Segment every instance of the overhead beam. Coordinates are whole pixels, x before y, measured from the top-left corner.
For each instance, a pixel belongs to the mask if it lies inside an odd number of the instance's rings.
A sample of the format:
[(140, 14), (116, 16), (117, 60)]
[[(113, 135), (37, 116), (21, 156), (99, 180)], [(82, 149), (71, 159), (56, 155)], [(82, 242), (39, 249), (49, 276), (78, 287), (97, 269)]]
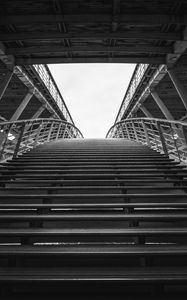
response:
[(10, 55), (7, 55), (7, 50), (4, 44), (0, 41), (0, 60), (5, 64), (7, 68), (11, 71), (14, 69), (14, 56)]
[(136, 57), (131, 56), (125, 57), (75, 57), (71, 58), (61, 57), (50, 57), (30, 58), (17, 58), (15, 63), (17, 64), (15, 65), (28, 65), (39, 64), (43, 64), (72, 63), (139, 63), (156, 64), (160, 65), (165, 63), (165, 57), (148, 57), (142, 56)]
[(123, 46), (117, 45), (113, 47), (107, 46), (83, 46), (75, 47), (55, 46), (36, 46), (32, 47), (14, 48), (10, 48), (7, 50), (7, 54), (19, 55), (23, 55), (37, 53), (57, 53), (73, 51), (76, 52), (113, 52), (134, 53), (150, 53), (161, 54), (165, 54), (172, 51), (172, 47), (166, 46), (165, 47), (161, 46), (148, 46), (150, 45), (144, 46), (140, 45), (130, 46)]
[[(174, 43), (172, 53), (167, 53), (166, 58), (165, 65), (159, 67), (155, 74), (154, 74), (150, 80), (148, 85), (145, 85), (145, 87), (143, 91), (138, 98), (138, 99), (131, 110), (133, 111), (137, 109), (139, 103), (143, 102), (150, 94), (150, 89), (154, 89), (167, 73), (169, 69), (171, 70), (177, 62), (179, 59), (187, 49), (187, 26), (182, 33), (182, 36), (180, 40)], [(183, 102), (185, 107), (186, 107), (186, 101), (187, 103), (186, 97), (186, 93), (182, 87), (181, 86), (179, 88), (179, 84), (177, 81), (175, 77), (175, 82), (174, 86), (177, 82), (178, 85), (178, 89), (181, 89), (180, 90), (180, 96)], [(128, 118), (130, 114), (127, 109), (124, 114), (126, 118)], [(118, 116), (120, 113), (119, 111)], [(173, 80), (174, 82), (174, 77)]]
[(29, 90), (27, 94), (26, 94), (24, 98), (20, 104), (17, 108), (16, 110), (10, 119), (10, 122), (17, 121), (28, 104), (30, 100), (34, 94), (34, 90)]
[(139, 107), (141, 111), (145, 114), (145, 116), (149, 118), (153, 118), (153, 116), (147, 109), (144, 105), (142, 105)]
[[(0, 25), (5, 26), (12, 24), (13, 25), (25, 24), (57, 23), (61, 22), (66, 23), (78, 23), (82, 24), (87, 23), (111, 23), (111, 15), (109, 14), (55, 14), (31, 14), (27, 15), (26, 13), (22, 15), (2, 15), (0, 19)], [(131, 25), (148, 25), (153, 24), (151, 25), (174, 24), (187, 25), (187, 14), (174, 15), (164, 14), (120, 14), (118, 17), (118, 23), (125, 23)]]
[(33, 83), (27, 75), (22, 69), (20, 66), (16, 66), (14, 70), (14, 72), (16, 75), (23, 83), (29, 90), (34, 90), (35, 92), (35, 96), (51, 113), (55, 112), (54, 113), (58, 114), (59, 118), (62, 118), (63, 114), (62, 112), (56, 104), (56, 108), (59, 110), (55, 111), (55, 110), (50, 104), (47, 99)]
[(1, 78), (0, 87), (0, 100), (2, 99), (5, 92), (10, 82), (13, 75), (14, 71), (11, 71), (7, 69), (6, 74)]
[(41, 106), (34, 114), (31, 118), (32, 119), (37, 119), (43, 112), (46, 108), (45, 106)]
[(152, 91), (151, 89), (150, 93), (153, 98), (157, 104), (161, 111), (163, 113), (167, 120), (174, 120), (173, 116), (172, 115), (164, 103), (161, 99), (157, 92), (156, 91)]
[(175, 69), (169, 69), (167, 70), (169, 75), (169, 76), (173, 83), (173, 85), (174, 85), (177, 92), (183, 103), (186, 110), (187, 110), (187, 91), (184, 87), (179, 80), (175, 71), (173, 70)]
[(173, 50), (172, 53), (168, 53), (166, 57), (166, 63), (169, 70), (170, 67), (170, 69), (174, 67), (174, 66), (177, 62), (181, 56), (187, 49), (187, 27), (185, 27), (184, 31), (183, 31), (181, 40), (175, 42), (173, 46)]
[(120, 4), (121, 0), (113, 0), (113, 12), (112, 27), (112, 32), (115, 32), (117, 30), (119, 21), (120, 8)]
[(48, 39), (52, 40), (63, 39), (84, 39), (88, 40), (101, 39), (127, 39), (132, 40), (136, 39), (141, 40), (159, 40), (157, 41), (163, 40), (174, 41), (181, 40), (183, 35), (179, 32), (168, 32), (168, 33), (156, 31), (147, 32), (140, 30), (131, 31), (129, 30), (130, 31), (120, 32), (104, 32), (102, 33), (90, 32), (70, 33), (72, 32), (67, 33), (55, 32), (30, 32), (16, 33), (1, 33), (0, 36), (0, 40), (3, 42), (13, 41), (22, 40), (20, 41), (29, 40), (44, 40)]

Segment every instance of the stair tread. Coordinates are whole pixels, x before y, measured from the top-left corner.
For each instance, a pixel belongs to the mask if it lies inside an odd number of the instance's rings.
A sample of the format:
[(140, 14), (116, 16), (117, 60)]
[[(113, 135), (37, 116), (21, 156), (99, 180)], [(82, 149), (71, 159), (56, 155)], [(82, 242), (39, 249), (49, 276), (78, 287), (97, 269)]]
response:
[(132, 214), (122, 214), (117, 213), (109, 214), (83, 214), (78, 212), (77, 214), (72, 214), (68, 213), (64, 214), (43, 214), (39, 215), (33, 214), (20, 214), (16, 213), (12, 214), (0, 214), (0, 222), (7, 221), (29, 221), (45, 220), (47, 221), (54, 220), (52, 221), (60, 220), (62, 221), (69, 220), (73, 221), (82, 220), (90, 221), (95, 220), (100, 220), (104, 221), (105, 220), (109, 221), (132, 220), (147, 221), (145, 220), (152, 221), (157, 221), (161, 220), (165, 221), (178, 220), (187, 220), (187, 213), (173, 214), (175, 213), (156, 214), (150, 213), (144, 214), (146, 213)]
[(100, 198), (131, 198), (157, 198), (161, 197), (170, 198), (178, 198), (176, 197), (183, 198), (187, 198), (187, 195), (182, 193), (177, 193), (173, 194), (169, 193), (168, 194), (164, 193), (163, 194), (159, 193), (160, 194), (151, 193), (153, 194), (148, 193), (142, 194), (136, 193), (131, 193), (125, 194), (127, 193), (109, 194), (103, 194), (105, 193), (97, 194), (90, 194), (92, 193), (86, 194), (80, 194), (76, 193), (78, 194), (25, 194), (5, 195), (1, 195), (0, 193), (0, 199), (3, 198), (7, 199), (10, 198), (42, 198), (46, 199), (53, 198), (68, 198), (66, 199), (75, 198), (93, 198), (95, 199), (99, 197)]
[(78, 190), (76, 189), (85, 190), (95, 190), (99, 189), (104, 190), (115, 190), (136, 189), (140, 190), (147, 189), (157, 189), (155, 190), (161, 189), (172, 190), (183, 189), (187, 189), (187, 185), (177, 186), (157, 186), (155, 185), (151, 186), (147, 185), (149, 186), (38, 186), (30, 186), (24, 187), (26, 186), (16, 187), (0, 187), (0, 191), (4, 191), (23, 190), (30, 190), (28, 189), (35, 190)]
[(0, 246), (0, 255), (10, 255), (14, 254), (37, 255), (52, 254), (67, 255), (76, 254), (74, 255), (83, 254), (91, 255), (96, 254), (102, 255), (109, 254), (115, 254), (136, 255), (140, 255), (144, 254), (149, 255), (171, 255), (176, 254), (180, 255), (183, 254), (187, 254), (187, 246), (183, 245), (174, 246), (170, 244), (170, 247), (161, 245), (157, 246), (149, 245), (137, 245), (133, 246), (117, 245), (88, 245), (90, 244), (85, 245), (81, 245), (71, 244), (72, 245), (54, 246), (32, 246), (26, 245), (16, 246), (12, 245), (6, 246)]
[(112, 178), (121, 177), (125, 178), (132, 177), (138, 178), (136, 177), (156, 177), (171, 176), (178, 177), (182, 176), (187, 177), (187, 172), (176, 171), (178, 172), (176, 174), (175, 171), (159, 171), (151, 172), (146, 171), (146, 172), (142, 170), (142, 173), (133, 172), (129, 173), (86, 173), (62, 174), (57, 174), (59, 173), (53, 174), (37, 174), (33, 173), (29, 174), (25, 174), (24, 171), (22, 176), (18, 171), (16, 175), (10, 174), (3, 174), (2, 178), (9, 178), (14, 176), (14, 178), (21, 178), (23, 175), (25, 179), (26, 178), (28, 177), (37, 178), (43, 177), (46, 178), (48, 177), (52, 179), (53, 177), (58, 178), (62, 177), (64, 178), (68, 178), (79, 177), (77, 178), (84, 177), (90, 177), (92, 178), (97, 177), (101, 178), (104, 177)]
[(151, 173), (150, 172), (156, 173), (163, 172), (169, 173), (176, 172), (181, 174), (187, 174), (187, 172), (185, 170), (183, 171), (179, 168), (138, 168), (138, 166), (135, 170), (127, 168), (110, 168), (112, 169), (99, 168), (101, 169), (95, 168), (96, 169), (92, 168), (91, 170), (87, 169), (64, 169), (66, 168), (59, 169), (61, 168), (47, 169), (44, 170), (40, 169), (34, 170), (30, 168), (30, 169), (24, 168), (26, 169), (4, 169), (0, 169), (0, 174), (1, 172), (3, 177), (5, 174), (9, 174), (18, 173), (18, 174), (22, 173), (26, 174), (27, 173), (33, 174), (31, 173), (41, 173), (41, 174), (46, 172), (50, 173), (54, 173), (57, 172), (61, 174), (66, 174), (65, 172), (75, 172), (75, 174), (83, 172), (87, 172), (87, 174), (93, 172), (106, 172), (107, 175), (110, 172), (128, 172), (132, 173), (143, 172)]
[(187, 206), (187, 202), (181, 202), (177, 200), (177, 202), (159, 202), (135, 203), (116, 203), (118, 202), (112, 203), (52, 203), (48, 204), (38, 203), (31, 203), (33, 204), (27, 203), (12, 203), (0, 204), (0, 209), (9, 209), (18, 208), (16, 209), (23, 208), (31, 209), (46, 208), (76, 208), (88, 209), (91, 208), (124, 208), (128, 207), (133, 208), (160, 208), (165, 207), (170, 208), (168, 207), (179, 208), (186, 208)]
[[(24, 179), (19, 181), (11, 180), (4, 180), (0, 179), (0, 184), (3, 183), (12, 184), (19, 183), (17, 184), (28, 183), (39, 183), (37, 182), (44, 183), (66, 183), (64, 184), (71, 183), (81, 183), (79, 182), (88, 183), (98, 182), (101, 183), (116, 183), (114, 184), (123, 183), (127, 183), (132, 182), (132, 180), (130, 179), (118, 179), (120, 178), (110, 179), (87, 179), (83, 178), (85, 179), (61, 179), (50, 179), (32, 180), (24, 180)], [(137, 183), (138, 182), (142, 183), (142, 184), (146, 182), (147, 183), (186, 183), (187, 181), (187, 179), (181, 179), (183, 180), (177, 179), (170, 179), (166, 178), (168, 179), (134, 179), (133, 178), (133, 182)]]
[(74, 267), (69, 268), (64, 268), (25, 268), (5, 268), (0, 270), (0, 281), (14, 280), (15, 281), (38, 281), (42, 280), (47, 281), (61, 280), (65, 281), (74, 280), (82, 280), (86, 281), (93, 280), (93, 281), (98, 280), (120, 280), (129, 281), (154, 281), (163, 282), (161, 281), (187, 280), (187, 268), (183, 267), (184, 268), (162, 268), (164, 267), (156, 268), (128, 268), (120, 267), (122, 268), (108, 267), (102, 268), (94, 267), (90, 267), (72, 268)]
[(129, 142), (125, 151), (125, 143), (117, 140), (89, 141), (68, 141), (53, 142), (40, 146), (17, 158), (0, 164), (1, 177), (0, 182), (0, 263), (0, 281), (2, 285), (15, 284), (15, 289), (25, 285), (20, 283), (49, 282), (84, 282), (89, 281), (108, 282), (122, 282), (129, 286), (129, 282), (143, 284), (147, 287), (150, 282), (154, 288), (161, 285), (165, 288), (168, 282), (185, 285), (187, 281), (187, 197), (186, 193), (187, 185), (187, 169), (169, 157), (139, 145), (135, 142)]
[(187, 227), (170, 227), (172, 228), (159, 227), (153, 228), (155, 227), (144, 228), (134, 227), (132, 228), (67, 228), (69, 229), (63, 228), (0, 228), (0, 236), (57, 236), (98, 236), (119, 236), (136, 235), (134, 236), (141, 235), (160, 235), (158, 236), (167, 235), (187, 235)]

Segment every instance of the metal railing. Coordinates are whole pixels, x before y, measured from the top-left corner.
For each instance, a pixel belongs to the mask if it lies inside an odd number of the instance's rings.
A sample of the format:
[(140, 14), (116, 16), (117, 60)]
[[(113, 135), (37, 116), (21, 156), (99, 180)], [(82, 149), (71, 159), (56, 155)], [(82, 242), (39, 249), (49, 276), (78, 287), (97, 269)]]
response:
[(50, 71), (46, 65), (45, 65), (39, 64), (41, 65), (33, 65), (33, 67), (38, 74), (39, 76), (42, 80), (44, 84), (47, 88), (52, 97), (62, 112), (66, 120), (71, 123), (74, 124), (73, 120), (69, 111), (61, 94), (56, 84)]
[(126, 138), (130, 140), (136, 141), (145, 145), (146, 145), (155, 150), (173, 158), (176, 160), (187, 164), (187, 123), (176, 121), (169, 121), (160, 119), (138, 118), (133, 118), (124, 120), (113, 125), (108, 132), (106, 138)]
[(143, 77), (146, 72), (147, 68), (148, 68), (149, 64), (138, 64), (135, 69), (133, 74), (131, 78), (131, 80), (126, 93), (123, 100), (120, 108), (115, 122), (119, 122), (122, 118), (124, 113), (132, 99), (135, 92)]
[(54, 119), (37, 119), (33, 120), (24, 120), (12, 122), (6, 122), (0, 123), (0, 161), (4, 161), (11, 158), (14, 158), (26, 152), (39, 145), (47, 142), (54, 141), (59, 139), (76, 138), (83, 138), (82, 133), (72, 124), (65, 121)]

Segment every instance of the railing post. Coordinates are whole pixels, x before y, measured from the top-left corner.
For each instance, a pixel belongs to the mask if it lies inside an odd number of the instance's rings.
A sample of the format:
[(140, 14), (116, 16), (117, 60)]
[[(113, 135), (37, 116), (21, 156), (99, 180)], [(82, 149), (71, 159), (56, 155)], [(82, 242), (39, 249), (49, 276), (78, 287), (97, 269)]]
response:
[(135, 126), (133, 120), (132, 123), (132, 127), (134, 132), (135, 140), (138, 141), (139, 141), (138, 137)]
[(53, 127), (54, 122), (52, 122), (50, 127), (49, 132), (47, 139), (47, 142), (51, 141), (50, 140), (51, 135)]
[(16, 158), (19, 150), (22, 139), (24, 134), (26, 123), (22, 123), (20, 133), (16, 144), (13, 156), (13, 158)]
[[(187, 127), (183, 126), (181, 126), (182, 131), (186, 145), (187, 147)], [(187, 126), (187, 125), (186, 124), (186, 126)]]
[(162, 146), (162, 148), (164, 152), (164, 154), (168, 156), (168, 152), (167, 147), (163, 134), (160, 122), (157, 122), (158, 133), (159, 133), (160, 138)]
[(61, 123), (58, 123), (58, 128), (56, 136), (56, 139), (54, 140), (58, 140), (58, 138), (62, 124), (61, 126)]
[[(181, 126), (181, 130), (185, 141), (186, 149), (187, 147), (187, 127), (185, 126)], [(186, 159), (187, 161), (187, 150), (185, 154)]]
[(71, 128), (68, 128), (69, 125), (67, 125), (68, 132), (67, 130), (68, 134), (68, 138), (71, 138)]
[(33, 147), (37, 146), (38, 142), (38, 140), (41, 130), (43, 126), (43, 123), (42, 123), (38, 126), (35, 138), (33, 145)]
[(131, 139), (130, 136), (127, 124), (125, 122), (124, 124), (127, 134), (127, 136), (129, 140)]
[(65, 125), (63, 134), (62, 138), (66, 137), (65, 136), (66, 131), (67, 127), (67, 125)]
[(150, 141), (147, 129), (146, 125), (143, 119), (142, 121), (142, 125), (144, 132), (146, 140), (148, 146), (151, 147)]
[(153, 140), (152, 143), (151, 147), (154, 148), (156, 148), (159, 152), (158, 142), (155, 132), (154, 127), (154, 125), (156, 129), (157, 127), (157, 126), (151, 122), (150, 125), (153, 137), (154, 142)]
[(6, 130), (5, 137), (2, 143), (2, 147), (0, 153), (0, 161), (2, 159), (4, 151), (7, 141), (9, 132), (10, 132), (11, 126), (10, 124)]
[(123, 127), (121, 123), (120, 125), (122, 137), (123, 138), (124, 138)]
[(174, 134), (174, 130), (171, 124), (170, 123), (170, 127), (173, 141), (176, 149), (179, 160), (181, 162), (180, 152), (179, 151), (176, 140)]

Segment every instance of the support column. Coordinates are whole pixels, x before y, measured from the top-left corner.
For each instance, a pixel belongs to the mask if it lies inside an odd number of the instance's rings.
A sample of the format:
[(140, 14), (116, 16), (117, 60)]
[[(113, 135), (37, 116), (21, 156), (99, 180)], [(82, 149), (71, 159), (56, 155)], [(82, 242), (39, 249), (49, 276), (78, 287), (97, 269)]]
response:
[(7, 70), (7, 73), (6, 74), (2, 79), (0, 83), (0, 98), (1, 100), (6, 90), (11, 79), (14, 72), (14, 71)]
[(31, 118), (32, 119), (37, 119), (42, 113), (46, 108), (45, 106), (41, 106)]
[(11, 122), (14, 121), (18, 120), (23, 111), (29, 102), (32, 97), (34, 93), (34, 90), (30, 90), (32, 91), (28, 91), (28, 92), (25, 96), (23, 100), (18, 107), (14, 113), (10, 120)]
[(161, 99), (157, 93), (158, 92), (152, 91), (150, 91), (150, 93), (155, 101), (159, 107), (161, 111), (162, 111), (165, 116), (167, 120), (174, 120), (173, 116), (171, 114), (166, 106)]
[(175, 71), (173, 70), (175, 69), (167, 69), (168, 74), (174, 85), (178, 94), (182, 101), (187, 111), (187, 92), (186, 90), (177, 77), (177, 75)]
[(141, 105), (140, 108), (140, 110), (144, 113), (146, 117), (151, 118), (153, 118), (152, 114), (149, 112), (145, 106)]

